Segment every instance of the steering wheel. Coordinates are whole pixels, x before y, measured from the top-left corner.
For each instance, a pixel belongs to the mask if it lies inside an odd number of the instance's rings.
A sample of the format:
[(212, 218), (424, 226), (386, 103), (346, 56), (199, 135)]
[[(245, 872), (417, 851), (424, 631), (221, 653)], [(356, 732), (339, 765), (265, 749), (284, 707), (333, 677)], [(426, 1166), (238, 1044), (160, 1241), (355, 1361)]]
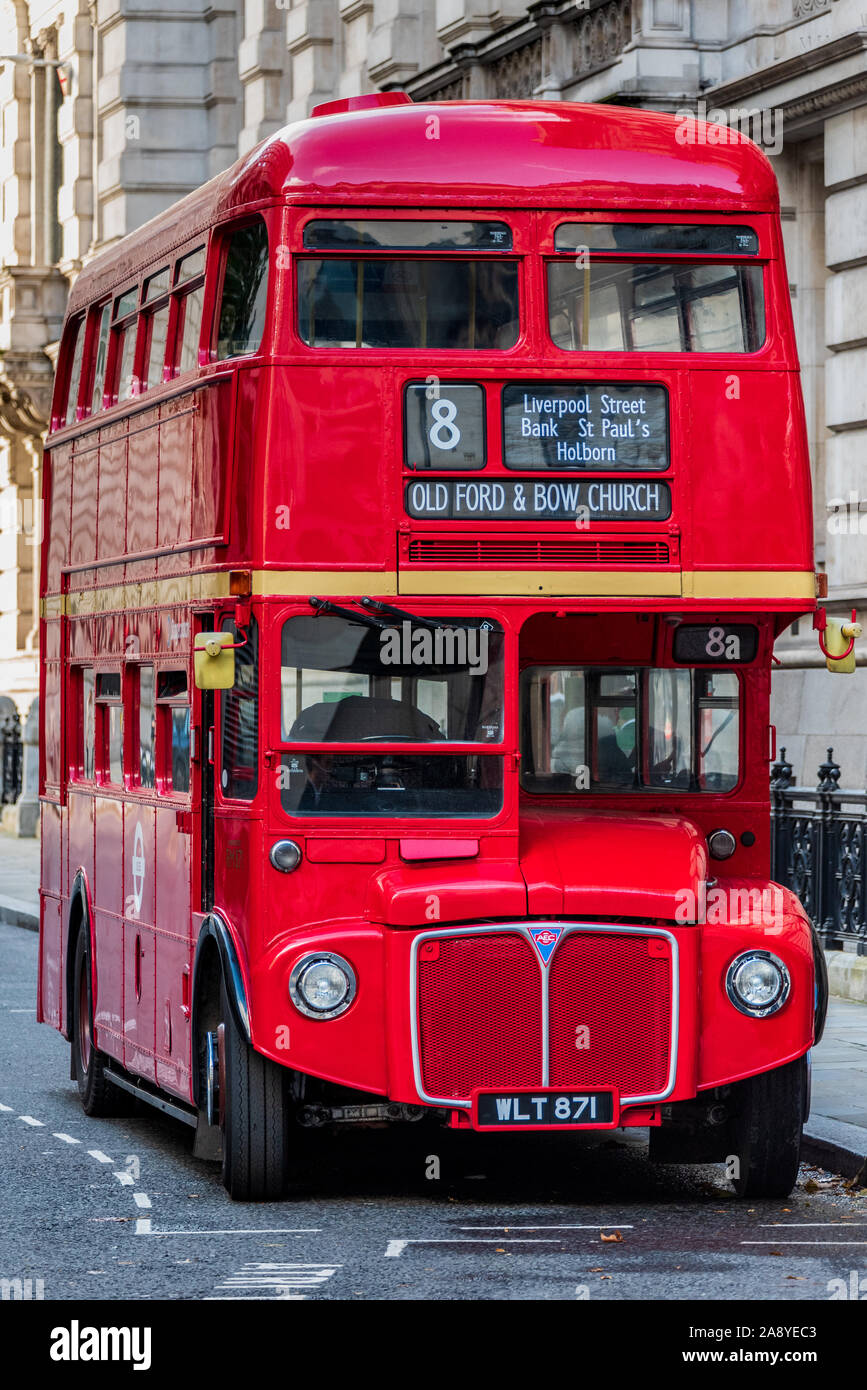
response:
[(383, 733), (379, 734), (365, 736), (359, 741), (364, 742), (376, 741), (381, 742), (423, 742), (427, 740), (417, 739), (410, 735), (404, 734), (397, 734)]

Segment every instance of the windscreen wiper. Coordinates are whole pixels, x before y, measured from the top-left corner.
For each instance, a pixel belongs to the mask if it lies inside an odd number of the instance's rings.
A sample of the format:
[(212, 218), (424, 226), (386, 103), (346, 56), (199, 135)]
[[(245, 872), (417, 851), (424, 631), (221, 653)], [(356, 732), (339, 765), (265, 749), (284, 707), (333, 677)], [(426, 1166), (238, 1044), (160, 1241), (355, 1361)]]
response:
[(358, 601), (368, 611), (375, 610), (380, 613), (386, 614), (393, 619), (410, 622), (414, 626), (428, 629), (434, 631), (439, 631), (444, 627), (476, 630), (473, 625), (457, 621), (427, 618), (413, 614), (384, 602), (365, 596)]
[(391, 625), (384, 620), (340, 606), (327, 599), (322, 599), (315, 596), (309, 596), (308, 602), (318, 616), (322, 614), (333, 614), (353, 622), (381, 631)]

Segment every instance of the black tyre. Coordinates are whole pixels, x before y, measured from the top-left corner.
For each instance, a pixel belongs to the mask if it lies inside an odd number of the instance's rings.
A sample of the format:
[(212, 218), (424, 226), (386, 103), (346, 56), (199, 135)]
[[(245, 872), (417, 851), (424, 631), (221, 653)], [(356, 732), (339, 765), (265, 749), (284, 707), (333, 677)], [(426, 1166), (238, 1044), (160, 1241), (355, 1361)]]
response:
[(117, 1117), (131, 1114), (135, 1104), (134, 1098), (108, 1080), (105, 1069), (108, 1058), (96, 1049), (94, 1042), (92, 987), (92, 975), (87, 940), (87, 926), (84, 922), (77, 937), (73, 971), (72, 1068), (78, 1086), (82, 1107), (87, 1115), (95, 1117)]
[(792, 1192), (798, 1176), (806, 1086), (806, 1058), (801, 1058), (780, 1068), (758, 1075), (738, 1084), (740, 1102), (734, 1126), (735, 1139), (733, 1153), (738, 1158), (738, 1172), (732, 1179), (737, 1196), (751, 1198), (785, 1198)]
[(288, 1174), (288, 1115), (284, 1069), (255, 1051), (245, 1039), (235, 1024), (224, 981), (221, 986), (222, 1034), (220, 1052), (219, 1104), (222, 1134), (222, 1173), (224, 1185), (233, 1199), (243, 1201), (279, 1199), (284, 1193)]

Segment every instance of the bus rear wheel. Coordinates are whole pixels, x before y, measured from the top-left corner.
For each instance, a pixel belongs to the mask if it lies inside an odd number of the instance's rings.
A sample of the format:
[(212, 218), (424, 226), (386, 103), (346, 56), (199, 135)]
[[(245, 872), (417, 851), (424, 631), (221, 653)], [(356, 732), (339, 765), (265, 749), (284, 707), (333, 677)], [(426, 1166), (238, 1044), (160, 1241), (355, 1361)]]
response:
[(93, 1117), (117, 1117), (131, 1114), (135, 1103), (133, 1097), (109, 1081), (105, 1070), (109, 1059), (94, 1046), (92, 979), (85, 924), (78, 933), (74, 958), (73, 981), (72, 1036), (71, 1040), (72, 1070), (77, 1083), (82, 1106), (86, 1114)]
[(790, 1194), (797, 1182), (806, 1091), (806, 1058), (800, 1058), (786, 1065), (750, 1078), (740, 1083), (740, 1105), (735, 1122), (734, 1155), (738, 1161), (733, 1183), (737, 1196), (751, 1198), (784, 1198)]
[(219, 1080), (219, 1112), (222, 1135), (222, 1175), (224, 1184), (231, 1198), (241, 1201), (274, 1200), (284, 1195), (288, 1176), (288, 1115), (284, 1069), (255, 1051), (237, 1027), (223, 980), (221, 987), (221, 1026)]

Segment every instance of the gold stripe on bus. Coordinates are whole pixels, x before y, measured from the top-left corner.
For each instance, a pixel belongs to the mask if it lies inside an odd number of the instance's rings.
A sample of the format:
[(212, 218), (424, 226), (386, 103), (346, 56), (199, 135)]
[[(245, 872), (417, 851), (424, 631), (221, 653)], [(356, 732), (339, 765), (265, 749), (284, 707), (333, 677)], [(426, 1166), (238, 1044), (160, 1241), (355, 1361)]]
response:
[(254, 594), (264, 596), (300, 595), (335, 596), (369, 595), (374, 596), (396, 596), (398, 592), (398, 572), (366, 570), (357, 571), (263, 570), (252, 570), (252, 588)]
[(537, 597), (544, 596), (681, 596), (681, 571), (580, 571), (508, 570), (416, 571), (404, 570), (400, 572), (399, 591), (401, 595), (488, 595)]
[(813, 571), (683, 571), (683, 596), (689, 598), (712, 599), (736, 598), (789, 599), (805, 599), (811, 601), (816, 598), (816, 578)]
[(95, 589), (70, 592), (66, 597), (66, 612), (71, 617), (80, 617), (112, 611), (131, 611), (159, 607), (175, 606), (229, 597), (229, 572), (223, 571), (140, 581), (129, 581), (123, 584)]
[[(580, 597), (680, 597), (702, 600), (814, 600), (816, 576), (808, 571), (585, 571), (404, 570), (399, 573), (375, 571), (334, 571), (256, 570), (251, 572), (252, 593), (257, 596), (298, 597), (312, 593), (325, 597), (420, 595), (427, 596)], [(174, 606), (230, 598), (230, 572), (224, 571), (133, 582), (42, 598), (39, 610), (43, 618), (80, 617), (102, 613)]]

